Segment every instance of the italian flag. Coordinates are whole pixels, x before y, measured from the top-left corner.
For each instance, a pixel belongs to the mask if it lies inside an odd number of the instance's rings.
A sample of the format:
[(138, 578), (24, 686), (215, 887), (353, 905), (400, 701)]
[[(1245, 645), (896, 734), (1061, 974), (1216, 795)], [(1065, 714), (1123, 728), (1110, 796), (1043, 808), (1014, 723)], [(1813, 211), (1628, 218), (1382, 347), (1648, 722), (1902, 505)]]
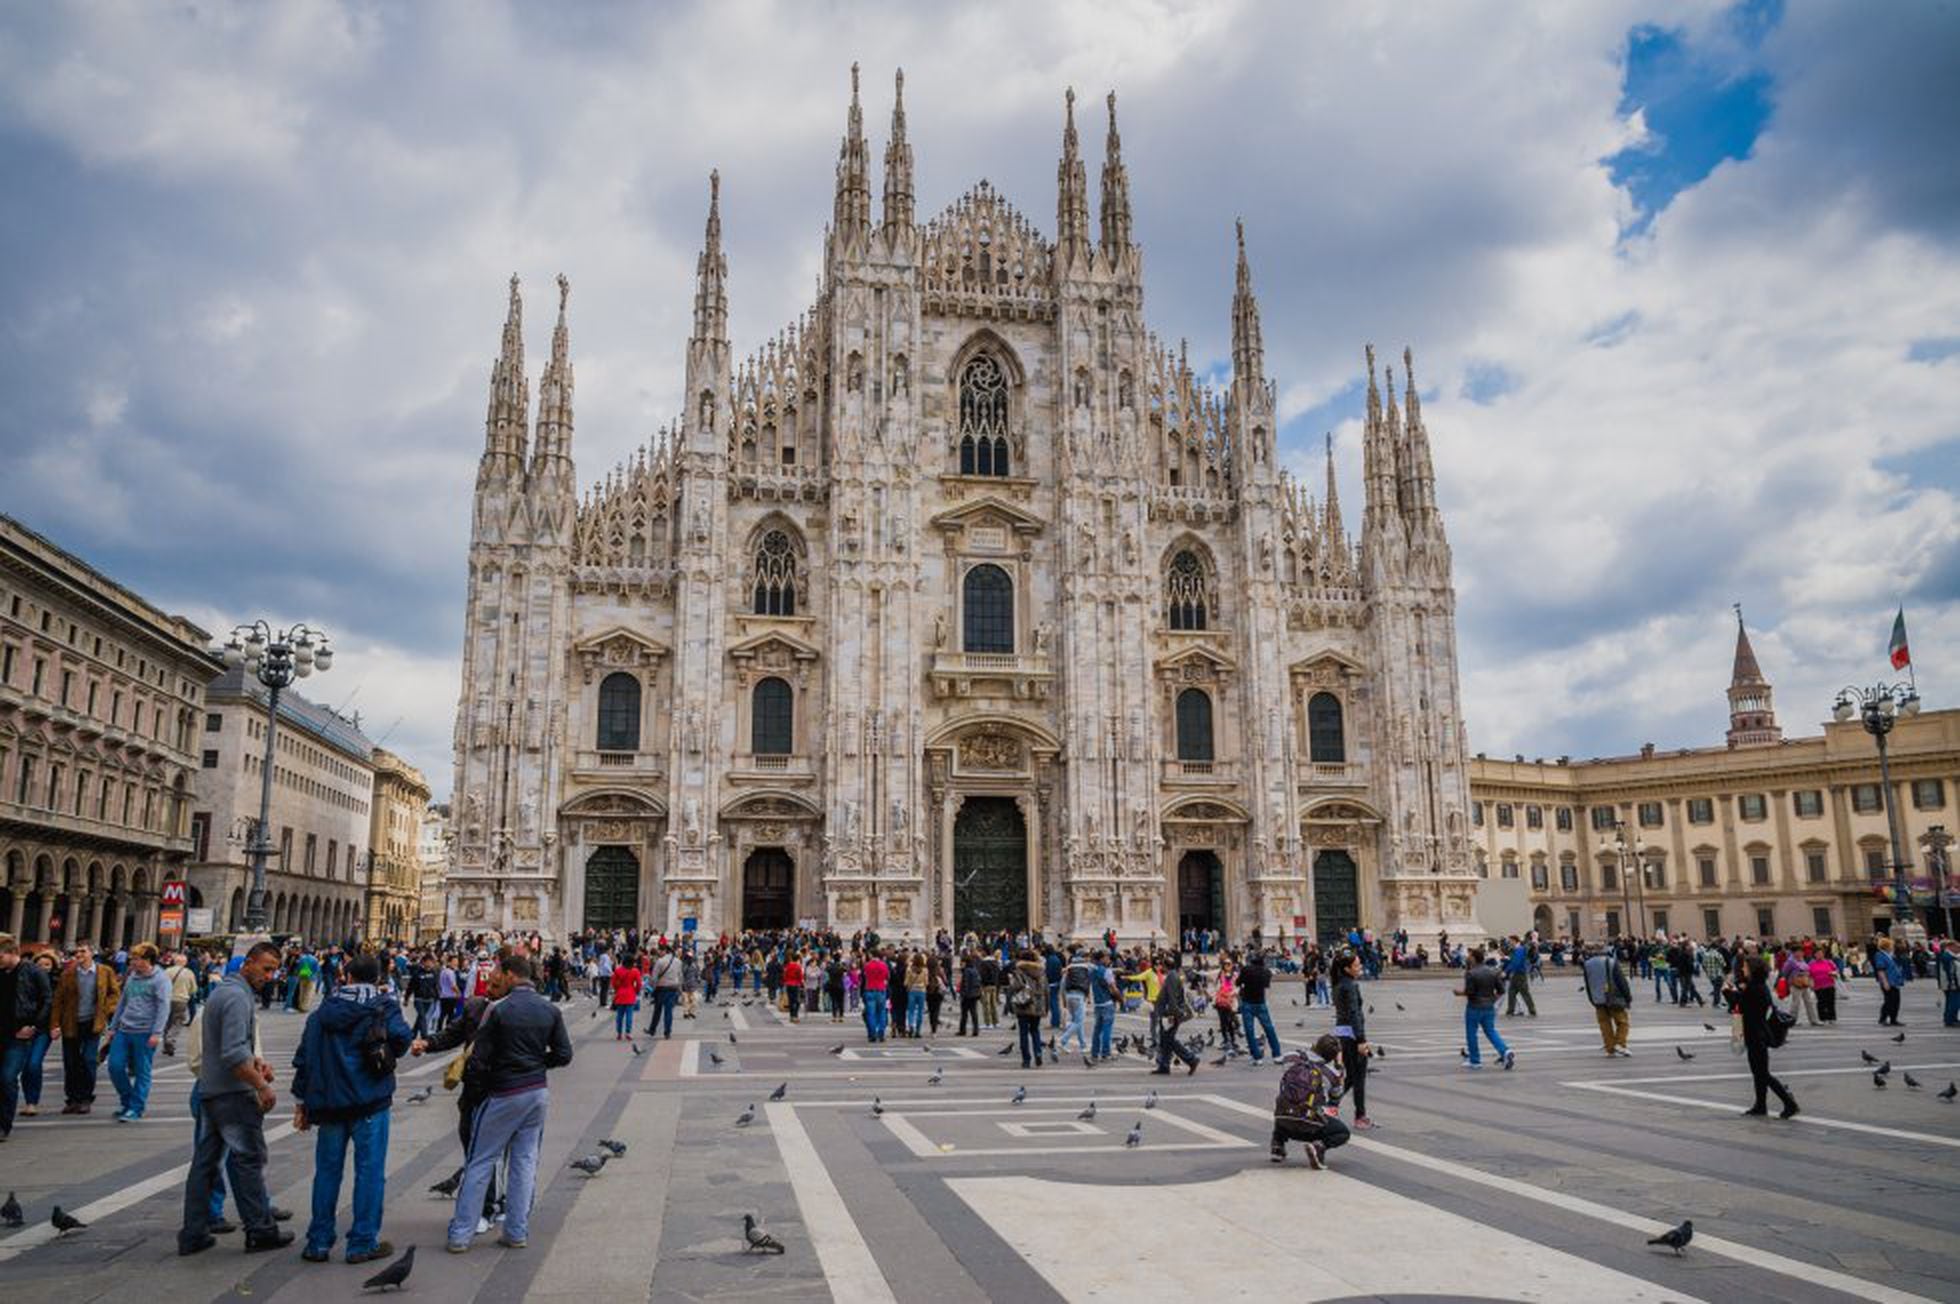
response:
[(1891, 635), (1889, 650), (1891, 668), (1897, 670), (1909, 666), (1911, 661), (1902, 606), (1897, 613)]

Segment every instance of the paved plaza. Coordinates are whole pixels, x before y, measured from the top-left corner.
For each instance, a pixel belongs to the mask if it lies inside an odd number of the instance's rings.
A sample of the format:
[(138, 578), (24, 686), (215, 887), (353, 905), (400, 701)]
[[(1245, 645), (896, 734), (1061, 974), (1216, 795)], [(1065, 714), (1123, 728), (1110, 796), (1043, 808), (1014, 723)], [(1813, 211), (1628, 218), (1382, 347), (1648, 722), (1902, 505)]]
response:
[[(440, 1252), (450, 1204), (427, 1189), (457, 1166), (453, 1096), (410, 1106), (401, 1095), (437, 1080), (439, 1061), (409, 1061), (394, 1113), (385, 1237), (421, 1251), (409, 1290), (436, 1300), (791, 1300), (1310, 1299), (1871, 1300), (1960, 1299), (1960, 1106), (1934, 1094), (1960, 1075), (1960, 1033), (1940, 1027), (1931, 982), (1909, 990), (1904, 1043), (1877, 1028), (1870, 984), (1857, 985), (1839, 1028), (1799, 1028), (1775, 1062), (1805, 1111), (1796, 1121), (1741, 1119), (1749, 1082), (1721, 1019), (1639, 1000), (1629, 1059), (1605, 1059), (1572, 971), (1551, 970), (1538, 995), (1541, 1017), (1503, 1020), (1517, 1069), (1461, 1067), (1460, 1006), (1446, 980), (1394, 979), (1371, 985), (1372, 1035), (1388, 1051), (1368, 1090), (1379, 1125), (1311, 1172), (1297, 1146), (1285, 1167), (1270, 1166), (1265, 1147), (1276, 1071), (1238, 1062), (1155, 1078), (1134, 1052), (1118, 1065), (1085, 1069), (1077, 1054), (1034, 1072), (999, 1054), (1009, 1033), (866, 1046), (860, 1024), (819, 1017), (795, 1026), (760, 1002), (711, 1008), (635, 1057), (583, 996), (567, 1008), (578, 1058), (554, 1079), (531, 1248), (504, 1251), (485, 1235), (462, 1257)], [(207, 1255), (179, 1260), (174, 1245), (190, 1133), (183, 1063), (162, 1059), (150, 1115), (138, 1125), (46, 1115), (23, 1121), (0, 1154), (0, 1186), (18, 1192), (30, 1225), (0, 1236), (0, 1298), (80, 1301), (129, 1298), (295, 1300), (354, 1298), (371, 1268), (307, 1264), (292, 1250), (248, 1257), (233, 1234)], [(274, 1199), (306, 1216), (312, 1149), (281, 1108), (270, 1127)], [(1275, 1014), (1288, 1044), (1310, 1040), (1331, 1022), (1290, 984), (1276, 988)], [(593, 1179), (564, 1167), (605, 1136), (627, 1142), (628, 1153)], [(275, 1013), (262, 1018), (273, 1063), (287, 1065), (302, 1020)], [(1646, 1245), (1646, 1237), (1688, 1216), (1697, 1236), (1683, 1258)], [(781, 1258), (742, 1252), (744, 1212), (788, 1246)], [(56, 1240), (46, 1219), (58, 1202), (89, 1228)], [(1889, 1087), (1875, 1088), (1861, 1048), (1893, 1062)], [(57, 1054), (44, 1099), (60, 1107)], [(1142, 1017), (1123, 1016), (1118, 1035), (1143, 1032)], [(1140, 1119), (1143, 1144), (1123, 1144)]]

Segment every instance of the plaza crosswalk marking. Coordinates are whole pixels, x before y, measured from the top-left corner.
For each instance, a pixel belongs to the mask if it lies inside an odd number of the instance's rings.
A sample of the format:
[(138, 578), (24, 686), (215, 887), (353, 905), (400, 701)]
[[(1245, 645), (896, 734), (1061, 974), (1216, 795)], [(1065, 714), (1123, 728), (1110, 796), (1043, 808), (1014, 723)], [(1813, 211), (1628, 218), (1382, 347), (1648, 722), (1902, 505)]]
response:
[[(1469, 1182), (1613, 1224), (1649, 1237), (1668, 1229), (1672, 1225), (1558, 1191), (1553, 1191), (1516, 1179), (1495, 1175), (1460, 1163), (1367, 1138), (1352, 1137), (1349, 1145), (1363, 1152), (1405, 1162), (1462, 1181)], [(1698, 1229), (1693, 1243), (1698, 1250), (1806, 1281), (1876, 1304), (1934, 1304), (1928, 1298), (1734, 1241), (1709, 1235)], [(1211, 1098), (1222, 1107), (1270, 1122), (1270, 1111), (1220, 1097)]]
[[(1611, 1085), (1624, 1086), (1650, 1084), (1687, 1085), (1699, 1082), (1750, 1080), (1752, 1075), (1746, 1072), (1711, 1074), (1678, 1074), (1649, 1077), (1615, 1078)], [(1776, 1075), (1780, 1078), (1808, 1076), (1866, 1075), (1873, 1072), (1871, 1065), (1862, 1066), (1801, 1069), (1778, 1069)], [(1898, 1064), (1893, 1067), (1905, 1071), (1928, 1071), (1960, 1069), (1960, 1061), (1920, 1064)], [(1560, 1085), (1571, 1087), (1588, 1087), (1590, 1083), (1568, 1082)]]
[(895, 1296), (797, 1116), (794, 1104), (768, 1103), (765, 1110), (806, 1229), (834, 1298), (860, 1304), (896, 1304)]
[[(957, 1146), (944, 1150), (910, 1120), (917, 1118), (987, 1119), (992, 1118), (1032, 1119), (1044, 1114), (1062, 1115), (1065, 1121), (1073, 1121), (1080, 1107), (1054, 1096), (1058, 1104), (1055, 1108), (1005, 1106), (996, 1100), (974, 1110), (945, 1109), (897, 1110), (888, 1105), (881, 1120), (887, 1129), (917, 1157), (930, 1159), (969, 1158), (978, 1156), (1025, 1157), (1094, 1153), (1106, 1154), (1118, 1148), (1116, 1133), (1127, 1132), (1130, 1119), (1148, 1119), (1153, 1125), (1161, 1123), (1198, 1136), (1199, 1141), (1165, 1141), (1156, 1135), (1148, 1144), (1151, 1151), (1236, 1149), (1250, 1146), (1250, 1142), (1170, 1112), (1161, 1106), (1148, 1113), (1128, 1105), (1108, 1104), (1105, 1110), (1112, 1129), (1089, 1127), (1087, 1132), (1107, 1134), (1107, 1139), (1091, 1144), (1064, 1144), (1004, 1146)], [(1029, 1140), (1041, 1139), (1029, 1133)]]
[(685, 1042), (680, 1069), (680, 1076), (690, 1078), (700, 1075), (701, 1044), (700, 1039), (691, 1039)]
[[(1696, 1298), (1334, 1171), (1319, 1174), (1263, 1168), (1215, 1181), (1116, 1188), (1085, 1188), (1081, 1183), (1022, 1176), (952, 1178), (946, 1184), (1067, 1299), (1219, 1298), (1226, 1286), (1236, 1298), (1331, 1300), (1392, 1294), (1535, 1301), (1583, 1298), (1694, 1304)], [(1098, 1194), (1119, 1204), (1123, 1226), (1149, 1228), (1149, 1235), (1130, 1239), (1121, 1255), (1083, 1254), (1083, 1211), (1103, 1203)], [(1343, 1226), (1367, 1229), (1367, 1235), (1329, 1235), (1309, 1217), (1258, 1217), (1255, 1211), (1292, 1209), (1306, 1199), (1316, 1208), (1338, 1209)], [(1424, 1247), (1425, 1254), (1384, 1252), (1384, 1247)]]
[(750, 1031), (751, 1025), (741, 1006), (737, 1004), (726, 1007), (726, 1012), (729, 1016), (728, 1021), (737, 1032)]
[[(611, 1133), (628, 1145), (628, 1153), (611, 1165), (606, 1181), (579, 1181), (576, 1196), (550, 1244), (542, 1267), (524, 1293), (526, 1299), (579, 1301), (645, 1298), (658, 1264), (662, 1216), (667, 1201), (671, 1153), (684, 1098), (679, 1094), (637, 1093), (631, 1097)], [(650, 1223), (652, 1234), (622, 1235), (618, 1218), (619, 1192), (607, 1184), (615, 1177), (630, 1184), (632, 1209)]]
[[(1960, 1149), (1960, 1138), (1891, 1128), (1845, 1120), (1826, 1118), (1806, 1112), (1797, 1115), (1792, 1122), (1819, 1127), (1850, 1131)], [(1735, 1101), (1714, 1101), (1665, 1093), (1639, 1090), (1603, 1083), (1574, 1082), (1562, 1084), (1574, 1088), (1634, 1098), (1715, 1110), (1737, 1114), (1741, 1112)]]

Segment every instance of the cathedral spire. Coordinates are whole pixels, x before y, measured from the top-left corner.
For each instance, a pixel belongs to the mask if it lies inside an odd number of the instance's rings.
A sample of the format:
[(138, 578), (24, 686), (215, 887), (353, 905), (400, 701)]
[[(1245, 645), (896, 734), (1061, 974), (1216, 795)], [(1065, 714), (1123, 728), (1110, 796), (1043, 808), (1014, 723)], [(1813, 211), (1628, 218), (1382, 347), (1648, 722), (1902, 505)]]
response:
[(895, 78), (895, 96), (891, 122), (891, 133), (886, 152), (883, 200), (883, 225), (888, 234), (905, 231), (912, 226), (914, 219), (913, 153), (906, 136), (906, 124), (903, 100), (903, 70), (898, 69)]
[(697, 289), (694, 308), (694, 340), (727, 342), (726, 260), (722, 250), (718, 169), (710, 174), (711, 201), (706, 223), (704, 246), (697, 264)]
[(561, 273), (557, 278), (559, 293), (559, 310), (553, 333), (550, 358), (541, 376), (535, 438), (533, 444), (533, 473), (538, 473), (547, 467), (549, 459), (569, 459), (573, 427), (573, 372), (569, 357), (569, 340), (566, 311), (569, 293), (569, 279)]
[(1116, 115), (1116, 96), (1113, 90), (1107, 96), (1109, 125), (1106, 143), (1106, 155), (1101, 176), (1100, 212), (1102, 253), (1107, 261), (1119, 258), (1131, 244), (1132, 219), (1126, 171), (1121, 156), (1121, 144)]
[(1398, 524), (1396, 449), (1385, 418), (1376, 376), (1374, 352), (1371, 344), (1365, 347), (1368, 377), (1364, 426), (1364, 473), (1366, 496), (1364, 515), (1364, 533), (1371, 535), (1388, 530)]
[(845, 134), (842, 140), (837, 168), (833, 228), (838, 237), (846, 240), (862, 234), (870, 225), (870, 192), (868, 174), (868, 159), (859, 94), (859, 65), (854, 62), (851, 71), (852, 89)]
[(1263, 385), (1263, 338), (1245, 245), (1243, 219), (1236, 223), (1237, 237), (1236, 283), (1232, 309), (1233, 367), (1235, 380), (1241, 379), (1248, 385)]
[(1326, 482), (1323, 531), (1329, 549), (1343, 549), (1345, 532), (1339, 501), (1331, 432), (1326, 435), (1326, 459), (1325, 474)]
[(514, 273), (510, 279), (507, 315), (503, 328), (500, 353), (493, 367), (486, 424), (486, 438), (483, 467), (486, 471), (495, 466), (506, 471), (522, 467), (527, 439), (529, 390), (525, 369), (522, 328), (522, 304), (519, 279)]
[(1405, 415), (1403, 438), (1403, 470), (1408, 480), (1408, 507), (1414, 518), (1430, 526), (1438, 524), (1434, 485), (1434, 476), (1428, 436), (1422, 420), (1419, 396), (1413, 378), (1412, 348), (1404, 347), (1405, 381), (1404, 397)]
[(1065, 124), (1062, 155), (1058, 165), (1057, 261), (1060, 268), (1085, 258), (1088, 251), (1088, 212), (1086, 192), (1086, 171), (1079, 152), (1079, 142), (1073, 114), (1075, 95), (1070, 87), (1065, 96)]
[(1781, 741), (1782, 733), (1774, 717), (1772, 688), (1762, 671), (1749, 641), (1740, 605), (1736, 603), (1737, 634), (1731, 684), (1727, 691), (1731, 715), (1731, 723), (1726, 736), (1729, 747), (1770, 744)]

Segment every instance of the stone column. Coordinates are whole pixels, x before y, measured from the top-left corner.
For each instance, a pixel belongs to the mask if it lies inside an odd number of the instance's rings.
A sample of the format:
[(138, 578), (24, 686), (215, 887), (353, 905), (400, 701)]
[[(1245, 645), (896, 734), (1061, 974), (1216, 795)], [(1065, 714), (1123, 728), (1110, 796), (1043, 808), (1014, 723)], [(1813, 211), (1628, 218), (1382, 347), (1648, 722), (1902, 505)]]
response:
[(8, 933), (18, 938), (22, 931), (24, 921), (25, 899), (26, 893), (16, 884), (12, 889), (11, 901), (6, 928)]
[(1031, 795), (1024, 793), (1013, 798), (1023, 818), (1027, 850), (1027, 897), (1029, 908), (1027, 927), (1030, 932), (1040, 929), (1045, 930), (1052, 921), (1045, 918), (1047, 911), (1041, 867), (1042, 845), (1039, 808)]
[(38, 907), (37, 936), (43, 943), (49, 941), (49, 929), (52, 918), (55, 894), (50, 890), (43, 890)]

